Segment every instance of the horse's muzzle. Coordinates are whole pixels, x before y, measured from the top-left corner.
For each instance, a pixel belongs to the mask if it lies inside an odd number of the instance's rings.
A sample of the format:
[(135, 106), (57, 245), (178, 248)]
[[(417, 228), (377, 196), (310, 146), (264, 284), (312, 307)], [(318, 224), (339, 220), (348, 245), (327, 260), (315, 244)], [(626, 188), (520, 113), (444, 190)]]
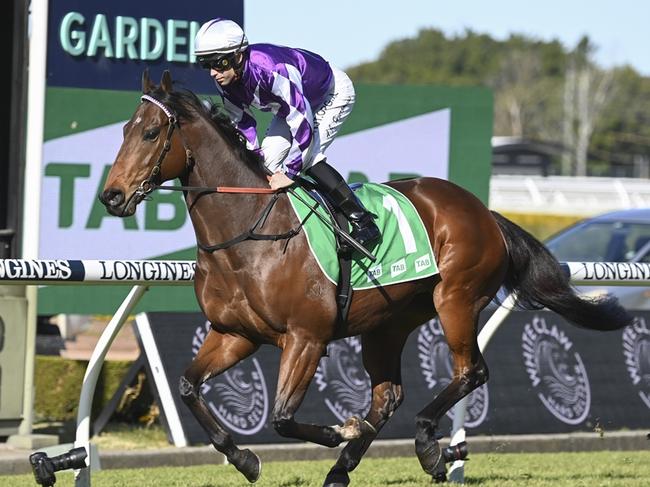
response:
[(108, 188), (99, 195), (99, 199), (107, 209), (110, 214), (116, 216), (129, 216), (127, 207), (125, 209), (126, 200), (124, 192), (122, 190), (114, 188)]

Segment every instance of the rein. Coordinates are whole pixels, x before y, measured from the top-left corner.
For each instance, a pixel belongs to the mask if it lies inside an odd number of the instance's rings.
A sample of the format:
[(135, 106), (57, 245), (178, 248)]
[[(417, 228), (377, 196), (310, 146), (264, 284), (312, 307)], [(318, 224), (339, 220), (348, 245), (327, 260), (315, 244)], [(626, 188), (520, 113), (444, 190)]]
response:
[(162, 110), (168, 118), (169, 124), (163, 147), (153, 168), (148, 178), (142, 181), (131, 197), (138, 196), (143, 198), (155, 190), (160, 189), (207, 193), (250, 194), (273, 194), (271, 200), (263, 210), (260, 216), (249, 230), (223, 243), (212, 245), (205, 245), (197, 241), (197, 246), (202, 250), (209, 253), (228, 248), (238, 243), (248, 240), (287, 240), (287, 246), (289, 240), (300, 232), (306, 218), (299, 223), (298, 227), (281, 234), (264, 234), (256, 233), (255, 230), (263, 226), (271, 211), (281, 194), (287, 192), (283, 190), (276, 190), (269, 188), (233, 187), (224, 186), (220, 187), (174, 186), (161, 186), (157, 181), (160, 175), (162, 165), (167, 154), (171, 148), (171, 139), (174, 129), (178, 128), (186, 154), (186, 167), (190, 167), (195, 163), (192, 151), (185, 142), (178, 119), (172, 110), (159, 100), (149, 95), (145, 94), (141, 96), (141, 100), (151, 102)]
[(164, 186), (160, 185), (155, 188), (158, 189), (162, 189), (174, 191), (183, 191), (207, 193), (219, 193), (242, 194), (274, 194), (279, 191), (269, 188), (241, 187), (232, 187), (224, 186), (218, 187), (182, 186)]

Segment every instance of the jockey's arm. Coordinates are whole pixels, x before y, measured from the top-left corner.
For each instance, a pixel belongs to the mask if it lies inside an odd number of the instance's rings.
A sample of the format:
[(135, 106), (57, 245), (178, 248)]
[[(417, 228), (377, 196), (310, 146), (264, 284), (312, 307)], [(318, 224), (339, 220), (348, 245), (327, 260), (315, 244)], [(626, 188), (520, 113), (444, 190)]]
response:
[[(278, 104), (276, 116), (284, 119), (289, 127), (291, 138), (291, 144), (288, 152), (282, 163), (281, 171), (286, 175), (287, 179), (295, 177), (301, 172), (304, 160), (308, 157), (313, 137), (314, 116), (309, 102), (302, 92), (302, 85), (300, 80), (288, 79), (279, 73), (275, 73), (275, 77), (271, 91)], [(277, 168), (274, 172), (281, 169)]]

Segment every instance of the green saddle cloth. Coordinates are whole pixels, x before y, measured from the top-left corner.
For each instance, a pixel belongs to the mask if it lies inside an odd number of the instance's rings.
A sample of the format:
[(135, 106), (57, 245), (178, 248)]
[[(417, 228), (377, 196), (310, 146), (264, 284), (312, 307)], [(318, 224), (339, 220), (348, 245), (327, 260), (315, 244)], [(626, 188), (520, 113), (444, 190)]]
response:
[[(371, 183), (365, 183), (354, 191), (367, 209), (377, 217), (375, 221), (382, 234), (381, 239), (370, 245), (368, 249), (377, 259), (374, 263), (357, 251), (353, 253), (351, 276), (352, 289), (366, 289), (400, 283), (436, 275), (438, 271), (430, 242), (422, 221), (413, 204), (401, 193), (387, 185)], [(289, 195), (292, 206), (298, 218), (303, 222), (310, 248), (325, 275), (334, 283), (338, 283), (339, 273), (339, 265), (334, 232), (303, 203), (294, 196)], [(297, 188), (296, 192), (321, 214), (325, 219), (330, 220), (329, 214), (303, 188)]]

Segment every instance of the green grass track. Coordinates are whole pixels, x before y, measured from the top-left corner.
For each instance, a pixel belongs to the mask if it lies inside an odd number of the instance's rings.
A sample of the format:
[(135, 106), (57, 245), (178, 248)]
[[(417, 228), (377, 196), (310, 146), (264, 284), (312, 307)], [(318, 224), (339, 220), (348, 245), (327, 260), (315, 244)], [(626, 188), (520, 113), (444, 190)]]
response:
[[(493, 487), (521, 486), (532, 487), (598, 487), (602, 486), (635, 487), (650, 486), (650, 451), (630, 452), (601, 452), (522, 454), (474, 454), (466, 466), (466, 484), (470, 486)], [(92, 475), (92, 487), (129, 487), (133, 486), (180, 487), (222, 487), (251, 485), (231, 466), (196, 466), (187, 467), (122, 470), (103, 470)], [(431, 485), (430, 479), (424, 474), (415, 458), (393, 458), (389, 459), (365, 459), (351, 476), (351, 487), (371, 486), (376, 487), (393, 486), (414, 487)], [(261, 479), (254, 485), (261, 487), (285, 487), (320, 486), (332, 462), (328, 461), (267, 462), (263, 467)], [(37, 485), (31, 475), (0, 476), (0, 486), (24, 487)], [(58, 473), (56, 487), (74, 486), (73, 477), (69, 472)]]

